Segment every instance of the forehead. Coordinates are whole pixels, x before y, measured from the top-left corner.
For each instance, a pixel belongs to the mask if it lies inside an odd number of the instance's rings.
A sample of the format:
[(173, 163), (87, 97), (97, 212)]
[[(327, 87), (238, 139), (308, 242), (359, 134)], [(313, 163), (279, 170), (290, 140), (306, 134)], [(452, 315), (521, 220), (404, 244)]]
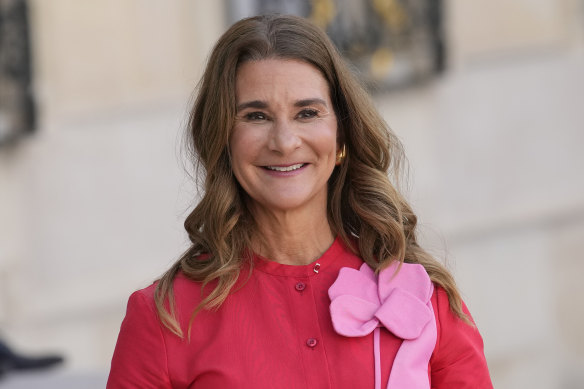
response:
[(285, 59), (265, 59), (254, 61), (249, 61), (239, 65), (236, 75), (236, 98), (238, 102), (252, 98), (264, 98), (288, 96), (292, 98), (307, 98), (314, 97), (329, 98), (329, 85), (320, 71), (312, 65), (304, 61)]

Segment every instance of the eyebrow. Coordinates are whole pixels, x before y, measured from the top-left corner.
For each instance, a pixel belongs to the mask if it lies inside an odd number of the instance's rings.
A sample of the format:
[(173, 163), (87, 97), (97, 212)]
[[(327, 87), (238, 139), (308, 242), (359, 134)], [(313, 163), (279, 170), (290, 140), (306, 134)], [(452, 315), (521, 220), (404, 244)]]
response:
[[(269, 105), (265, 102), (260, 100), (255, 100), (238, 104), (235, 111), (239, 112), (245, 109), (250, 108), (263, 109), (267, 109)], [(296, 101), (294, 104), (295, 107), (303, 107), (318, 104), (325, 105), (323, 106), (327, 107), (326, 101), (320, 98), (309, 98)]]
[(323, 105), (327, 107), (326, 101), (320, 98), (308, 98), (310, 99), (305, 99), (299, 100), (293, 104), (297, 107), (304, 107), (306, 106), (319, 104)]
[(236, 111), (238, 112), (247, 108), (251, 108), (264, 109), (268, 108), (268, 104), (266, 102), (258, 100), (254, 100), (254, 101), (245, 102), (238, 105), (237, 104)]

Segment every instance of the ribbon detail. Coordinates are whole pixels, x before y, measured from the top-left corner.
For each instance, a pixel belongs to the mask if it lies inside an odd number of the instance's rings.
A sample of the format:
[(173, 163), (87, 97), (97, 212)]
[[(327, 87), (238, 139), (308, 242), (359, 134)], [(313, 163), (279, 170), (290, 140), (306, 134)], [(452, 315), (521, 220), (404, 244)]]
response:
[(341, 268), (337, 279), (329, 289), (328, 293), (331, 300), (330, 309), (333, 326), (338, 334), (349, 337), (358, 337), (365, 336), (375, 331), (374, 342), (376, 388), (381, 388), (380, 377), (380, 362), (379, 327), (384, 327), (403, 341), (394, 361), (387, 388), (429, 389), (428, 363), (436, 343), (437, 334), (434, 313), (430, 299), (433, 292), (433, 284), (422, 265), (402, 263), (398, 271), (399, 264), (394, 262), (377, 276), (365, 262), (358, 270), (350, 268)]

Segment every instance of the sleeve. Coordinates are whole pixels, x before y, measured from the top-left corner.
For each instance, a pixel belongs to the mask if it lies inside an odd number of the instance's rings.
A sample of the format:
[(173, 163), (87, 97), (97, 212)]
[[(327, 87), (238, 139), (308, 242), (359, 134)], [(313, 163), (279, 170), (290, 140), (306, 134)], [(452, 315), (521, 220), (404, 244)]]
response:
[[(431, 385), (432, 389), (482, 389), (493, 388), (491, 381), (483, 348), (483, 340), (477, 328), (465, 322), (451, 312), (446, 292), (441, 288), (437, 287), (432, 300), (435, 313), (438, 333), (436, 347), (430, 361)], [(463, 311), (472, 319), (467, 308), (463, 302)]]
[(137, 291), (130, 296), (127, 307), (126, 315), (122, 323), (111, 364), (111, 368), (107, 384), (107, 389), (125, 389), (136, 388), (147, 389), (160, 388), (172, 388), (169, 378), (166, 349), (161, 327), (154, 306), (153, 298), (147, 299), (142, 291)]

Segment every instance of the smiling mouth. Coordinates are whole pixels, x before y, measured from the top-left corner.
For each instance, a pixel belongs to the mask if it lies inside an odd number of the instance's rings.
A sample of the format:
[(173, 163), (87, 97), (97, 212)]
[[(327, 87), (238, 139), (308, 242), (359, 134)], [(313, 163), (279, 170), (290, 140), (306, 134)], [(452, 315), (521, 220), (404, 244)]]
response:
[(303, 163), (298, 163), (300, 164), (296, 164), (288, 166), (265, 166), (264, 168), (268, 169), (269, 170), (281, 172), (288, 172), (296, 170), (301, 168), (307, 164)]

